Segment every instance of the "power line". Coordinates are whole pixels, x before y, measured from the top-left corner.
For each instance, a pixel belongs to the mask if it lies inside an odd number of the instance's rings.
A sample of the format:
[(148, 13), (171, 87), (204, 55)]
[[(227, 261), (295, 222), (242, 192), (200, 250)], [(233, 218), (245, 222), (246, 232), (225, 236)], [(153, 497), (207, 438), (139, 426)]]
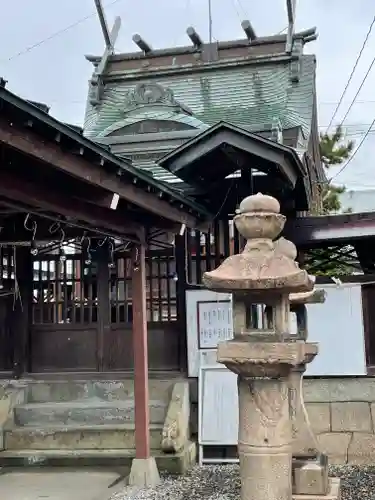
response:
[[(9, 62), (19, 57), (28, 53), (34, 49), (55, 38), (58, 36), (63, 34), (73, 28), (81, 24), (87, 20), (98, 15), (96, 10), (90, 14), (78, 20), (62, 29), (55, 32), (49, 36), (27, 47), (19, 52), (1, 62)], [(124, 0), (114, 0), (103, 7), (109, 7)]]
[(362, 88), (366, 81), (368, 76), (370, 73), (375, 62), (375, 57), (374, 57), (362, 81), (360, 86), (357, 91), (349, 107), (342, 120), (341, 121), (341, 125), (342, 125), (350, 112), (355, 102), (357, 97), (362, 89)]
[(326, 131), (326, 133), (327, 133), (336, 115), (344, 97), (353, 77), (361, 57), (364, 49), (366, 45), (374, 24), (375, 24), (375, 15), (371, 24), (368, 31), (360, 51), (358, 55), (350, 75), (343, 92), (337, 105), (331, 119)]
[[(356, 132), (354, 133), (346, 134), (346, 137), (359, 137), (363, 135), (365, 133), (363, 132)], [(375, 133), (375, 129), (372, 129), (369, 133), (369, 134), (373, 134)]]
[[(191, 0), (185, 0), (184, 12), (183, 17), (188, 21), (190, 26), (194, 26), (194, 18), (192, 9)], [(178, 32), (174, 38), (173, 45), (173, 47), (176, 47), (178, 43), (182, 36), (180, 31), (178, 31)]]
[(373, 184), (363, 184), (356, 182), (351, 181), (349, 185), (348, 183), (346, 192), (350, 192), (352, 189), (352, 187), (356, 188), (359, 190), (361, 189), (359, 188), (375, 189), (375, 185)]
[[(369, 123), (364, 123), (358, 122), (360, 123), (349, 123), (344, 125), (345, 128), (356, 127), (360, 127), (360, 126), (364, 127), (368, 127), (369, 125)], [(326, 125), (318, 125), (318, 128), (325, 128), (328, 126)]]
[[(338, 103), (340, 101), (322, 101), (318, 102), (318, 105), (333, 105)], [(355, 104), (360, 104), (375, 103), (375, 100), (356, 100)]]
[(245, 17), (246, 19), (248, 16), (247, 11), (245, 9), (241, 1), (242, 0), (237, 0), (238, 7), (239, 6), (242, 10), (243, 14)]
[(241, 20), (242, 22), (241, 16), (239, 11), (235, 0), (231, 0), (233, 7), (240, 22)]
[(345, 170), (356, 155), (368, 136), (371, 131), (372, 128), (375, 124), (375, 117), (372, 122), (364, 136), (360, 142), (357, 148), (352, 155), (348, 160), (335, 175), (331, 178), (329, 182), (331, 183), (333, 179), (334, 179), (339, 175)]
[(285, 32), (288, 28), (288, 26), (286, 26), (286, 27), (279, 31), (276, 35), (280, 35), (284, 33), (282, 32)]

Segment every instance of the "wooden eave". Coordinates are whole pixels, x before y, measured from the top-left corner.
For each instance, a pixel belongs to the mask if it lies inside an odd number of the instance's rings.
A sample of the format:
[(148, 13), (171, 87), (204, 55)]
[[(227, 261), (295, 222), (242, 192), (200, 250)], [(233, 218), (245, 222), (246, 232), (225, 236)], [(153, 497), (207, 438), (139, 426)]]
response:
[[(210, 164), (209, 157), (220, 150), (230, 147), (241, 154), (256, 158), (266, 166), (270, 174), (273, 167), (276, 173), (280, 176), (293, 188), (297, 185), (301, 186), (301, 182), (307, 175), (305, 167), (294, 149), (280, 144), (261, 136), (225, 122), (219, 122), (166, 155), (159, 160), (159, 164), (186, 182), (201, 187), (208, 187), (203, 175), (199, 178), (197, 173), (203, 169), (202, 164), (206, 158), (206, 168), (214, 168), (215, 178), (221, 180), (238, 169), (238, 165), (234, 162), (229, 163), (225, 158), (228, 153), (222, 152), (222, 163), (217, 160), (214, 166)], [(305, 205), (309, 205), (309, 194), (304, 191)]]
[(83, 136), (76, 130), (58, 121), (37, 107), (13, 94), (4, 88), (0, 88), (0, 143), (50, 165), (53, 168), (79, 179), (84, 183), (119, 194), (120, 198), (134, 204), (146, 212), (161, 217), (174, 223), (183, 223), (190, 227), (194, 227), (211, 217), (210, 213), (203, 207), (133, 166), (131, 162), (119, 158), (110, 152), (108, 148), (96, 144)]
[(288, 219), (284, 231), (284, 236), (294, 242), (300, 249), (318, 248), (335, 245), (348, 245), (358, 241), (375, 238), (375, 212), (369, 212), (367, 213), (359, 213), (321, 216), (314, 216), (298, 217), (294, 219)]

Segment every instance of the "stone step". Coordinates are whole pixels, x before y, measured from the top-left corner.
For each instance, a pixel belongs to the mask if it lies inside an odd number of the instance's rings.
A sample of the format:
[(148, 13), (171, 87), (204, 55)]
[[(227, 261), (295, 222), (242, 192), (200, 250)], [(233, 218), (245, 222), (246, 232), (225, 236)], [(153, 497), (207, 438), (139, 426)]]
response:
[[(65, 402), (86, 399), (98, 398), (105, 401), (118, 401), (132, 399), (134, 398), (134, 382), (131, 378), (123, 380), (92, 380), (88, 381), (72, 380), (53, 380), (49, 381), (41, 380), (42, 381), (34, 380), (28, 382), (27, 393), (27, 402), (34, 403)], [(172, 378), (168, 380), (149, 380), (149, 395), (150, 399), (169, 402), (174, 384), (178, 379)]]
[[(135, 421), (134, 399), (107, 402), (97, 398), (91, 398), (77, 401), (67, 402), (37, 403), (31, 403), (19, 405), (14, 408), (14, 421), (17, 426), (25, 426), (64, 425), (83, 424), (94, 425), (131, 423)], [(151, 400), (149, 404), (150, 414), (150, 423), (163, 424), (167, 413), (167, 407), (164, 401), (155, 400)]]
[[(113, 425), (106, 424), (98, 425), (49, 425), (6, 428), (4, 431), (4, 450), (73, 450), (77, 451), (82, 449), (89, 450), (95, 449), (102, 450), (135, 450), (135, 428), (134, 423), (128, 423)], [(163, 427), (162, 424), (150, 424), (150, 448), (156, 450), (161, 448), (162, 432)]]
[[(114, 449), (102, 450), (98, 449), (66, 450), (52, 450), (22, 449), (20, 450), (7, 450), (0, 453), (0, 467), (8, 467), (12, 468), (17, 467), (27, 468), (38, 467), (66, 467), (73, 468), (85, 466), (94, 467), (130, 467), (132, 459), (136, 456), (134, 450), (122, 450)], [(192, 442), (188, 442), (184, 450), (176, 454), (166, 454), (158, 450), (153, 450), (152, 453), (156, 460), (159, 470), (175, 474), (180, 474), (185, 472), (195, 463), (196, 453), (196, 444)]]

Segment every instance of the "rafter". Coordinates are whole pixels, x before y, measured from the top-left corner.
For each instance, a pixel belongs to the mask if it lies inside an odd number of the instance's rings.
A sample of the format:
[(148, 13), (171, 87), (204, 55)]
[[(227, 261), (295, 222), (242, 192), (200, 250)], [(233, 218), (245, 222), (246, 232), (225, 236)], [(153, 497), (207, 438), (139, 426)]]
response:
[(10, 207), (14, 206), (13, 203), (25, 203), (38, 210), (42, 208), (47, 211), (53, 212), (63, 216), (72, 221), (81, 221), (90, 226), (94, 229), (99, 228), (111, 231), (120, 236), (127, 234), (132, 236), (134, 240), (138, 240), (137, 236), (140, 226), (125, 218), (119, 213), (77, 200), (73, 200), (47, 189), (40, 189), (40, 186), (24, 180), (20, 181), (4, 171), (0, 171), (0, 195), (11, 201), (2, 200), (2, 204)]
[(64, 150), (57, 144), (43, 140), (39, 136), (28, 129), (21, 130), (0, 119), (0, 142), (38, 160), (50, 165), (54, 168), (83, 181), (88, 184), (104, 189), (112, 193), (117, 193), (120, 197), (153, 214), (178, 223), (185, 224), (189, 227), (196, 227), (196, 219), (162, 199), (151, 192), (147, 192), (133, 184), (127, 183), (117, 175), (109, 173), (103, 167), (94, 164), (82, 156), (75, 156)]

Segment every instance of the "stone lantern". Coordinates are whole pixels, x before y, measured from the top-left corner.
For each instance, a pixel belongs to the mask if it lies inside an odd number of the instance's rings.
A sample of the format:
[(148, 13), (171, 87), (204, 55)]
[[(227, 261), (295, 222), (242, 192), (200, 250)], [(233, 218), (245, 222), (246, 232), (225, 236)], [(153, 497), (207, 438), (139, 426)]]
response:
[[(283, 229), (286, 218), (280, 212), (280, 206), (277, 200), (269, 196), (258, 194), (246, 198), (242, 201), (235, 217), (234, 222), (239, 232), (247, 241), (245, 248), (242, 253), (228, 257), (216, 270), (204, 273), (203, 282), (207, 288), (220, 292), (233, 292), (234, 339), (218, 344), (218, 362), (223, 363), (238, 376), (239, 410), (239, 430), (238, 447), (242, 488), (241, 493), (242, 500), (291, 500), (293, 495), (292, 478), (293, 421), (298, 407), (291, 395), (298, 396), (299, 392), (293, 391), (292, 372), (317, 354), (317, 344), (309, 344), (303, 338), (297, 339), (290, 331), (290, 295), (313, 292), (314, 279), (295, 262), (296, 250), (294, 244), (283, 238), (276, 239)], [(310, 500), (329, 497), (309, 496)]]

